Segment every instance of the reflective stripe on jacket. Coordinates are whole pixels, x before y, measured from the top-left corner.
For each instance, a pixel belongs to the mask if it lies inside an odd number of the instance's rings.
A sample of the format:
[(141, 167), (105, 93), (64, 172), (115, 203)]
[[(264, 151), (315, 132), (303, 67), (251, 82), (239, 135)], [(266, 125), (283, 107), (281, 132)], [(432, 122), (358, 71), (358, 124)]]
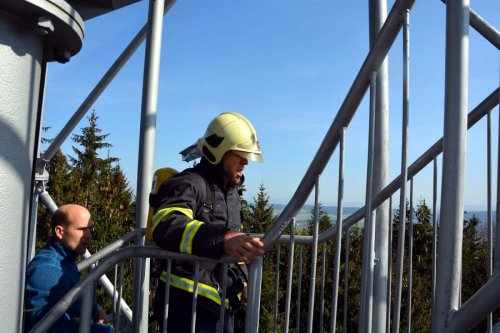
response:
[[(213, 165), (203, 160), (193, 168), (188, 169), (169, 179), (161, 186), (158, 192), (158, 203), (152, 220), (154, 241), (160, 247), (170, 251), (185, 253), (215, 259), (219, 259), (224, 252), (224, 236), (228, 230), (239, 231), (241, 222), (241, 208), (238, 187), (227, 185), (227, 178), (219, 166)], [(193, 293), (194, 288), (194, 268), (192, 263), (180, 261), (173, 261), (171, 286)], [(219, 305), (221, 304), (218, 286), (219, 282), (214, 277), (211, 271), (201, 268), (198, 286), (198, 292), (203, 298)], [(212, 197), (206, 199), (207, 193)], [(207, 200), (211, 205), (206, 205)]]
[[(221, 304), (221, 297), (218, 290), (212, 286), (199, 282), (198, 283), (198, 290), (197, 295), (204, 297), (216, 303), (220, 306)], [(188, 292), (192, 293), (194, 292), (195, 282), (192, 280), (178, 276), (174, 274), (170, 274), (170, 285)], [(165, 283), (167, 282), (167, 274), (164, 270), (159, 278)], [(225, 304), (225, 308), (229, 308), (229, 302), (226, 297)]]

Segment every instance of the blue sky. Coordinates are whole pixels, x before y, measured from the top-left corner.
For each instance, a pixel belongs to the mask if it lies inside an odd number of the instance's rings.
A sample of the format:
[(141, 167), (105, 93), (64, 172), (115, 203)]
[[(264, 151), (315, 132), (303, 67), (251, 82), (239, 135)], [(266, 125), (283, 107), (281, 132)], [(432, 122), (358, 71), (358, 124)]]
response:
[[(287, 203), (297, 188), (368, 52), (368, 1), (298, 0), (208, 1), (194, 0), (179, 0), (164, 18), (164, 22), (155, 154), (155, 167), (170, 166), (180, 170), (189, 166), (180, 160), (179, 151), (191, 144), (203, 134), (209, 121), (223, 111), (237, 111), (248, 117), (256, 127), (264, 154), (265, 164), (249, 164), (246, 170), (246, 199), (251, 201), (262, 182), (266, 187), (272, 203)], [(44, 124), (53, 128), (46, 136), (55, 137), (109, 67), (147, 20), (148, 2), (143, 1), (85, 22), (85, 37), (81, 51), (66, 64), (50, 63), (48, 72)], [(442, 136), (444, 98), (445, 7), (439, 0), (416, 1), (410, 19), (411, 33), (409, 164)], [(98, 123), (112, 145), (110, 155), (118, 157), (132, 188), (136, 186), (144, 52), (144, 44), (136, 53), (92, 107), (99, 117)], [(345, 206), (362, 206), (365, 196), (368, 107), (366, 97), (347, 131), (346, 147)], [(470, 27), (469, 110), (474, 107), (499, 85), (499, 52)], [(486, 205), (486, 125), (484, 120), (468, 134), (465, 199), (466, 209), (484, 209)], [(390, 85), (390, 181), (400, 173), (401, 139), (402, 56), (400, 35), (389, 55)], [(321, 200), (325, 205), (336, 204), (338, 156), (336, 152), (321, 178)], [(471, 7), (499, 30), (500, 26), (500, 2), (493, 0), (471, 1)], [(424, 199), (431, 203), (431, 168), (427, 168), (415, 181), (415, 200)], [(493, 137), (498, 138), (498, 108), (493, 114)], [(496, 171), (498, 144), (496, 138), (493, 144), (493, 166)], [(72, 142), (68, 140), (62, 147), (64, 153), (70, 154)], [(89, 123), (85, 117), (74, 133)]]

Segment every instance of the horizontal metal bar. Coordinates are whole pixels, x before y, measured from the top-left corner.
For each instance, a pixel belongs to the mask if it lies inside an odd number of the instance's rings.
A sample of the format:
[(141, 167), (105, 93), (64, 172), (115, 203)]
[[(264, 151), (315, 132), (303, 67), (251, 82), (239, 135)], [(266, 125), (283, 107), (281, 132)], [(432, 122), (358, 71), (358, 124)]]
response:
[(447, 320), (446, 331), (455, 333), (468, 332), (478, 324), (482, 320), (486, 318), (487, 314), (495, 310), (500, 303), (500, 275), (498, 272), (492, 276), (486, 284), (485, 284), (456, 311), (452, 313), (450, 318)]
[(129, 242), (135, 239), (135, 237), (144, 235), (146, 231), (145, 227), (130, 232), (121, 238), (112, 243), (104, 248), (81, 261), (77, 266), (80, 272), (114, 252), (118, 249), (122, 247)]

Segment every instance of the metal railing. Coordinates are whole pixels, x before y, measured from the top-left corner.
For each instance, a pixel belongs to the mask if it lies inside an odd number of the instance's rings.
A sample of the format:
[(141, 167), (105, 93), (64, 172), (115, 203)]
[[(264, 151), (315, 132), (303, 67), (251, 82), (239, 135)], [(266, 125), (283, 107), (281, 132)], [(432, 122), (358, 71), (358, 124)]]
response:
[[(469, 55), (461, 40), (468, 33), (465, 26), (471, 25), (495, 47), (500, 48), (500, 35), (497, 29), (483, 19), (463, 1), (447, 4), (447, 39), (451, 41), (447, 47), (447, 74), (446, 79), (445, 134), (409, 166), (407, 160), (407, 123), (409, 108), (409, 19), (414, 0), (398, 0), (394, 4), (317, 152), (296, 191), (274, 224), (263, 237), (266, 253), (276, 248), (276, 267), (263, 267), (261, 260), (250, 265), (248, 300), (245, 332), (258, 332), (262, 276), (268, 268), (276, 271), (274, 305), (274, 331), (282, 327), (284, 332), (291, 330), (312, 332), (316, 320), (321, 328), (329, 326), (332, 333), (336, 326), (347, 327), (348, 276), (350, 260), (354, 259), (349, 252), (350, 230), (358, 224), (364, 227), (363, 259), (359, 311), (359, 332), (401, 331), (401, 309), (403, 277), (405, 270), (404, 258), (409, 258), (406, 268), (408, 285), (412, 286), (413, 215), (400, 214), (396, 247), (392, 248), (392, 197), (399, 194), (399, 212), (406, 212), (407, 191), (411, 208), (413, 207), (414, 177), (432, 163), (433, 170), (432, 219), (433, 236), (432, 255), (432, 327), (432, 332), (467, 332), (479, 322), (489, 316), (489, 332), (494, 328), (490, 313), (499, 305), (500, 278), (498, 271), (500, 256), (493, 261), (494, 248), (500, 248), (500, 227), (493, 235), (491, 113), (499, 103), (498, 87), (466, 116), (467, 90), (463, 87), (469, 75), (464, 60)], [(458, 301), (461, 265), (461, 224), (463, 220), (463, 161), (465, 154), (465, 131), (487, 116), (487, 167), (489, 266), (490, 280), (461, 306)], [(376, 140), (377, 95), (379, 70), (401, 29), (403, 29), (404, 66), (401, 174), (377, 191), (372, 188), (374, 173), (373, 159)], [(43, 332), (82, 294), (83, 289), (95, 281), (111, 268), (129, 258), (158, 258), (170, 260), (179, 259), (200, 262), (208, 259), (159, 250), (155, 247), (144, 246), (141, 231), (137, 231), (81, 263), (78, 267), (82, 269), (98, 260), (99, 264), (40, 321), (31, 332)], [(370, 97), (369, 141), (365, 206), (345, 218), (343, 209), (344, 187), (344, 146), (346, 131), (365, 95), (369, 90)], [(320, 176), (338, 147), (339, 165), (336, 224), (326, 231), (319, 233), (318, 226)], [(48, 161), (72, 129), (145, 37), (146, 26), (132, 42), (81, 106), (65, 128), (40, 160), (42, 164)], [(389, 240), (387, 257), (376, 257), (376, 211), (383, 203), (388, 203)], [(144, 279), (136, 279), (135, 301), (142, 304), (130, 318), (135, 331), (146, 332), (148, 321), (144, 318), (148, 300), (147, 273)], [(315, 209), (312, 236), (295, 235), (295, 217), (313, 191), (315, 195)], [(301, 322), (301, 308), (306, 300), (301, 299), (301, 291), (306, 281), (301, 281), (305, 270), (310, 270), (308, 285), (309, 294), (306, 323)], [(278, 295), (283, 275), (279, 268), (283, 243), (288, 252), (284, 302)], [(410, 288), (406, 296), (406, 332), (411, 331), (411, 314), (412, 294)], [(333, 285), (326, 285), (325, 268), (329, 259), (333, 261)], [(379, 261), (386, 262), (385, 280), (379, 280), (375, 270)], [(499, 221), (499, 205), (500, 172), (497, 165), (497, 186), (496, 221)], [(311, 253), (311, 267), (304, 267), (302, 257), (305, 248)], [(442, 155), (443, 186), (438, 185), (438, 158)], [(147, 270), (147, 261), (137, 260), (137, 277)], [(152, 171), (141, 168), (139, 178), (148, 183)], [(387, 312), (374, 312), (375, 302), (386, 302)], [(373, 287), (384, 282), (386, 294), (377, 296)], [(327, 244), (334, 240), (333, 258), (327, 258)], [(120, 249), (130, 239), (138, 239), (137, 246)], [(297, 311), (295, 323), (290, 323), (293, 303)], [(438, 224), (437, 201), (441, 194), (441, 215)], [(341, 288), (344, 296), (342, 312), (338, 307)], [(330, 308), (326, 308), (325, 301), (329, 296), (326, 291), (331, 288)], [(118, 315), (125, 305), (118, 301), (116, 308)], [(141, 128), (141, 134), (152, 125), (147, 121)], [(149, 141), (144, 138), (141, 142), (141, 149), (145, 149)], [(47, 201), (43, 188), (39, 193), (43, 201)], [(282, 235), (287, 227), (291, 227), (291, 235)], [(284, 305), (283, 316), (278, 312), (281, 301)], [(121, 295), (113, 291), (115, 304)], [(344, 263), (343, 287), (340, 266)], [(230, 264), (232, 258), (224, 258), (221, 262)], [(442, 285), (450, 283), (456, 288), (446, 288)], [(165, 12), (174, 2), (170, 1), (165, 6)], [(391, 260), (395, 255), (398, 259), (394, 266)], [(137, 214), (138, 220), (142, 220), (143, 211)], [(317, 267), (321, 267), (320, 276), (316, 277)], [(322, 283), (316, 293), (317, 281)], [(142, 152), (150, 157), (151, 150)], [(344, 248), (344, 262), (340, 260)], [(336, 318), (341, 311), (344, 318)], [(292, 300), (294, 289), (297, 299)], [(296, 271), (297, 281), (292, 280)], [(406, 236), (410, 242), (405, 246)], [(405, 225), (409, 226), (407, 236)], [(406, 246), (410, 253), (404, 253)]]
[[(90, 287), (108, 271), (123, 263), (126, 260), (137, 258), (153, 258), (162, 259), (167, 261), (167, 275), (169, 275), (169, 268), (173, 260), (181, 260), (195, 263), (195, 290), (199, 280), (200, 263), (208, 263), (206, 262), (220, 263), (225, 265), (238, 262), (234, 258), (225, 256), (219, 260), (215, 260), (179, 253), (166, 251), (154, 246), (131, 246), (124, 248), (119, 248), (126, 238), (131, 239), (139, 234), (144, 234), (145, 230), (139, 230), (130, 233), (122, 239), (114, 243), (103, 251), (106, 253), (99, 253), (87, 259), (80, 264), (78, 268), (82, 269), (91, 265), (100, 260), (99, 264), (92, 269), (85, 278), (81, 280), (78, 284), (56, 303), (52, 309), (30, 330), (30, 333), (44, 332), (52, 326), (65, 311), (66, 311), (79, 299), (84, 296), (85, 290)], [(196, 307), (197, 293), (193, 292), (193, 302), (192, 315), (194, 319), (192, 323), (193, 333), (196, 322)], [(225, 284), (221, 285), (222, 291), (222, 299), (225, 299)], [(223, 319), (224, 301), (220, 307), (222, 321)], [(224, 274), (223, 281), (227, 280), (227, 269), (223, 269)], [(170, 286), (168, 281), (166, 284), (166, 292), (167, 296)], [(168, 320), (168, 313), (165, 313), (165, 324)], [(114, 326), (119, 331), (120, 327)], [(122, 286), (117, 285), (118, 289)], [(165, 301), (168, 302), (168, 296)]]

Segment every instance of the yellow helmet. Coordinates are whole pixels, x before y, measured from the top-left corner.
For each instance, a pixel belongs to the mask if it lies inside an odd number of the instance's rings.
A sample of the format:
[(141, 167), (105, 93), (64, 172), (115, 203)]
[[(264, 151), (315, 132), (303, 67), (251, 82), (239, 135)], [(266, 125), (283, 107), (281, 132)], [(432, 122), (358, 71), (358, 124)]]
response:
[(203, 137), (197, 141), (197, 147), (199, 151), (211, 164), (218, 164), (226, 153), (230, 150), (242, 157), (250, 161), (259, 162), (263, 162), (262, 154), (257, 137), (256, 131), (250, 121), (240, 114), (235, 112), (227, 112), (219, 115), (211, 121)]

